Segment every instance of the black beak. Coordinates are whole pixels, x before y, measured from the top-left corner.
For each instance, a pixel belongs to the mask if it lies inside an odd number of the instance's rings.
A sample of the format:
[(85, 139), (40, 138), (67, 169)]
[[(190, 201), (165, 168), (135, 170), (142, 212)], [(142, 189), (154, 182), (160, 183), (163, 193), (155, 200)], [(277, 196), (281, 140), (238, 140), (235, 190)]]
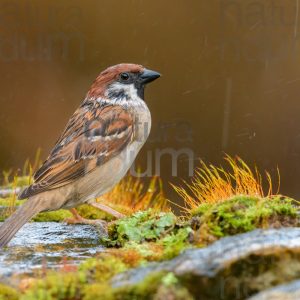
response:
[(146, 69), (145, 68), (143, 72), (140, 76), (140, 80), (142, 84), (146, 84), (151, 82), (155, 80), (161, 76), (158, 72)]

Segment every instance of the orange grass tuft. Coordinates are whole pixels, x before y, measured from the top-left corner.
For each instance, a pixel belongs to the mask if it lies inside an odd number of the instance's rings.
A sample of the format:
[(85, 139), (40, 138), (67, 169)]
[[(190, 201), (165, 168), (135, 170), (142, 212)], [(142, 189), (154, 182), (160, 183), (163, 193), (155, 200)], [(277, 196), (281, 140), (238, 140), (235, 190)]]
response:
[[(232, 171), (227, 171), (222, 167), (217, 167), (213, 165), (208, 165), (202, 161), (200, 163), (200, 167), (196, 169), (194, 177), (191, 184), (185, 182), (186, 187), (181, 187), (172, 185), (175, 190), (183, 199), (185, 203), (184, 210), (189, 211), (197, 208), (200, 204), (207, 203), (218, 203), (237, 195), (243, 195), (260, 197), (273, 196), (273, 185), (270, 173), (265, 170), (265, 174), (268, 187), (267, 193), (263, 191), (262, 176), (255, 165), (254, 172), (249, 167), (241, 158), (237, 157), (235, 159), (227, 155), (223, 158), (229, 166)], [(276, 194), (278, 194), (280, 185), (280, 176), (278, 168), (278, 188)]]
[(147, 185), (139, 178), (128, 175), (120, 181), (112, 190), (101, 197), (97, 199), (97, 201), (112, 207), (118, 210), (120, 210), (125, 214), (130, 214), (140, 210), (145, 210), (151, 208), (155, 211), (166, 211), (170, 210), (168, 202), (164, 195), (163, 190), (161, 178), (154, 176)]

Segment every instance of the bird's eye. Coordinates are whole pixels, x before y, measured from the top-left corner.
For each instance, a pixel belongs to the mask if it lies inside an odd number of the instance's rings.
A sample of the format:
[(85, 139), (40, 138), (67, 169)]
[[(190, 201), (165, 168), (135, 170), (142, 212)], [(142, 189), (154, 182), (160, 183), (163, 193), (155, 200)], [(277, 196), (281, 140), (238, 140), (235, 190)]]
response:
[(129, 80), (130, 77), (128, 73), (125, 72), (120, 74), (120, 78), (125, 81)]

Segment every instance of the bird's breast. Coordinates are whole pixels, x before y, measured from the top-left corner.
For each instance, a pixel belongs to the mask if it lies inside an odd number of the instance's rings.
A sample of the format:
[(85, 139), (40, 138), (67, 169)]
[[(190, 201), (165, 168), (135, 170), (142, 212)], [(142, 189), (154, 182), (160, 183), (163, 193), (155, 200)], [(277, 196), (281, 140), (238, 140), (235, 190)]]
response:
[(145, 103), (143, 107), (136, 109), (135, 114), (134, 112), (135, 118), (135, 141), (141, 143), (141, 146), (145, 143), (150, 133), (151, 129), (151, 115), (149, 110)]

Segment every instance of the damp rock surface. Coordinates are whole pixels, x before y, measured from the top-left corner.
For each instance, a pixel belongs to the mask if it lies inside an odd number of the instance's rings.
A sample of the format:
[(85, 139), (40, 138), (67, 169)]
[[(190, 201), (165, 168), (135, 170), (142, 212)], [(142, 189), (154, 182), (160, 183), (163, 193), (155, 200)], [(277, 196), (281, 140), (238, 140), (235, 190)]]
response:
[(290, 283), (281, 285), (277, 287), (269, 289), (258, 294), (250, 298), (247, 299), (250, 300), (299, 300), (300, 298), (300, 280), (296, 280)]
[(0, 250), (0, 277), (6, 277), (18, 273), (29, 273), (35, 269), (40, 267), (53, 268), (67, 262), (71, 264), (78, 264), (83, 260), (90, 257), (103, 250), (103, 247), (100, 245), (99, 238), (100, 233), (97, 227), (86, 225), (69, 225), (61, 223), (49, 222), (39, 222), (35, 223), (28, 223), (19, 231), (6, 248)]

